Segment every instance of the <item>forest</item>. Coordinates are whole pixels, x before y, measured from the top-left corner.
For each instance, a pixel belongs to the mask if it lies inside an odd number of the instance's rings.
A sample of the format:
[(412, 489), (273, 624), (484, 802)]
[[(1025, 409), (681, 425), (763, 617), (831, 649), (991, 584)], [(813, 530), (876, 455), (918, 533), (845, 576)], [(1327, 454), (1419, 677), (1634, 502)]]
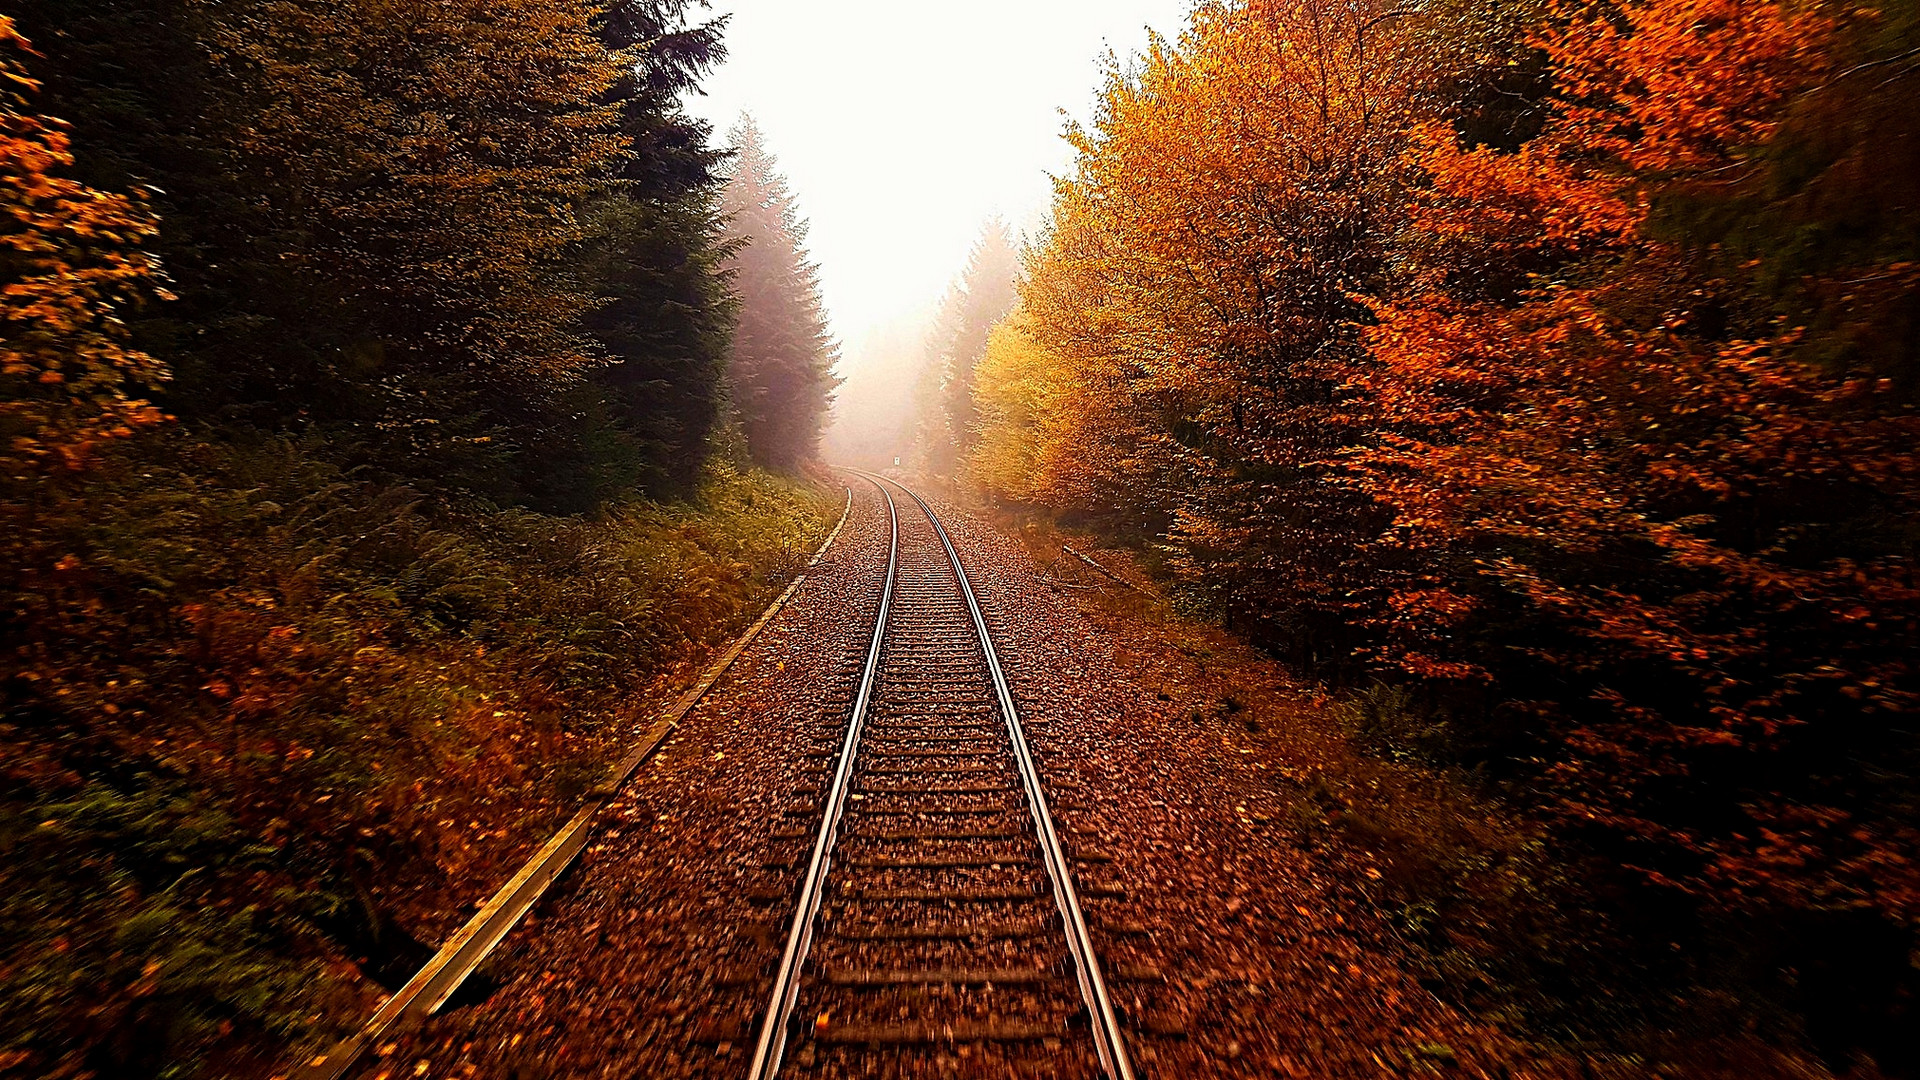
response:
[(722, 23), (682, 0), (176, 3), (169, 0), (19, 0), (0, 24), (0, 526), (6, 617), (0, 635), (0, 896), (0, 1074), (46, 1076), (266, 1075), (292, 1046), (363, 1008), (355, 963), (392, 989), (432, 950), (412, 935), (463, 904), (446, 890), (465, 875), (487, 880), (567, 814), (616, 744), (644, 722), (643, 699), (753, 617), (839, 514), (839, 500), (805, 479), (833, 391), (833, 356), (798, 208), (750, 121), (722, 140), (680, 103), (725, 52)]
[[(1798, 1026), (1838, 1062), (1865, 1048), (1888, 1070), (1912, 1069), (1920, 840), (1916, 587), (1920, 204), (1920, 5), (1720, 0), (1404, 4), (1249, 0), (1199, 6), (1185, 32), (1109, 69), (1094, 121), (1070, 131), (1077, 163), (1057, 180), (1051, 218), (1025, 249), (1017, 307), (960, 369), (971, 400), (937, 413), (961, 444), (955, 477), (991, 498), (1137, 544), (1202, 609), (1345, 695), (1352, 733), (1382, 755), (1419, 763), (1542, 824), (1551, 853), (1457, 851), (1441, 882), (1406, 880), (1391, 899), (1464, 997), (1503, 981), (1531, 987), (1533, 1020), (1585, 1038), (1633, 1016)], [(1435, 833), (1409, 841), (1437, 853), (1452, 841)]]
[[(1355, 746), (1420, 794), (1416, 813), (1315, 780), (1290, 790), (1385, 866), (1359, 889), (1422, 960), (1421, 987), (1518, 1038), (1640, 1060), (1729, 1033), (1813, 1050), (1834, 1076), (1920, 1076), (1920, 274), (1920, 0), (1197, 0), (1179, 32), (1111, 56), (1040, 227), (993, 218), (938, 308), (901, 410), (906, 468), (1001, 521), (1042, 522), (1132, 551), (1189, 619), (1223, 626), (1299, 676)], [(840, 360), (801, 201), (752, 117), (721, 133), (684, 106), (727, 55), (727, 19), (694, 0), (10, 0), (0, 17), (0, 552), (0, 1077), (260, 1077), (352, 1027), (473, 912), (461, 880), (500, 880), (595, 788), (604, 763), (805, 565), (843, 506), (820, 461)]]

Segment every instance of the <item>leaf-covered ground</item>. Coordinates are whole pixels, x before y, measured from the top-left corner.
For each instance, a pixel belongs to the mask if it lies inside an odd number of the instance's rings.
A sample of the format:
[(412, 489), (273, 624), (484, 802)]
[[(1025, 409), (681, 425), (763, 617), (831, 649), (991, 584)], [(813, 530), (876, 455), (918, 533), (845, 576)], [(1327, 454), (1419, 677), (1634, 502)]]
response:
[[(1526, 963), (1557, 933), (1562, 951), (1591, 947), (1571, 909), (1542, 924), (1540, 900), (1499, 894), (1533, 891), (1535, 834), (1457, 778), (1364, 751), (1361, 706), (1325, 697), (1219, 629), (1178, 616), (1122, 551), (1097, 555), (1144, 592), (1127, 591), (1059, 554), (1057, 537), (1036, 528), (1026, 544), (981, 521), (942, 509), (986, 608), (1083, 895), (1096, 943), (1142, 1076), (1373, 1076), (1786, 1078), (1825, 1076), (1818, 1064), (1737, 1031), (1723, 1013), (1665, 1025), (1606, 1005), (1597, 992), (1571, 1004), (1593, 1015), (1584, 1030), (1554, 1029), (1547, 988), (1525, 984)], [(434, 1077), (739, 1076), (763, 1010), (802, 868), (782, 834), (814, 828), (824, 761), (806, 751), (837, 739), (871, 624), (885, 552), (885, 511), (870, 489), (860, 492), (851, 525), (796, 598), (610, 809), (581, 864), (490, 961), (485, 995), (377, 1048), (360, 1073), (369, 1080)], [(959, 1044), (889, 1059), (897, 1075), (1002, 1076), (994, 1054)], [(796, 1068), (818, 1075), (860, 1075), (858, 1047), (845, 1057), (796, 1058)], [(1010, 987), (1006, 1008), (1017, 1015), (1020, 987)]]
[[(1545, 827), (1502, 801), (1483, 779), (1419, 756), (1419, 713), (1389, 690), (1339, 694), (1298, 675), (1168, 595), (1134, 552), (1014, 514), (994, 515), (999, 527), (956, 530), (1033, 577), (996, 586), (1022, 598), (1007, 621), (1009, 654), (1051, 654), (1017, 691), (1039, 706), (1077, 717), (1076, 745), (1108, 748), (1069, 755), (1088, 792), (1107, 790), (1103, 840), (1148, 851), (1117, 875), (1164, 916), (1165, 944), (1110, 938), (1115, 958), (1136, 962), (1134, 951), (1168, 977), (1145, 998), (1187, 1036), (1155, 1051), (1171, 1068), (1160, 1075), (1372, 1075), (1370, 1060), (1393, 1074), (1727, 1078), (1827, 1076), (1799, 1024), (1691, 956), (1651, 963), (1617, 925), (1584, 866), (1553, 846)], [(1121, 586), (1060, 549), (1063, 541), (1131, 584)]]

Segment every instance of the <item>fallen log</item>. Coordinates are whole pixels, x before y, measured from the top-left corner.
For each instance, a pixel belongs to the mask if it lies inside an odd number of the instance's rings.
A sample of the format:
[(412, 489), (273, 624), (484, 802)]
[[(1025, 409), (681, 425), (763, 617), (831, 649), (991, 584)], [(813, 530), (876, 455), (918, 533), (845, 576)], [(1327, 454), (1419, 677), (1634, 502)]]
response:
[(1063, 543), (1061, 550), (1065, 553), (1074, 557), (1104, 576), (1133, 591), (1145, 594), (1144, 590), (1109, 570), (1088, 556)]

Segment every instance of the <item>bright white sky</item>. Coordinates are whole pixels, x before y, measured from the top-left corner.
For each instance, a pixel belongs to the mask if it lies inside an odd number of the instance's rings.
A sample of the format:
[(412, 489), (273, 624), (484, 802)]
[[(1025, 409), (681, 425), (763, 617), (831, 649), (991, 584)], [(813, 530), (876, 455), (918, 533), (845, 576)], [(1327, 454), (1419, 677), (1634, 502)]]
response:
[(961, 268), (981, 222), (998, 212), (1019, 232), (1038, 224), (1050, 200), (1049, 172), (1064, 173), (1072, 155), (1060, 137), (1062, 108), (1083, 121), (1090, 113), (1108, 47), (1124, 56), (1144, 48), (1149, 27), (1174, 37), (1184, 25), (1189, 0), (714, 0), (714, 10), (733, 15), (727, 34), (730, 60), (706, 80), (707, 96), (688, 103), (723, 135), (743, 109), (754, 114), (812, 226), (808, 248), (820, 268), (834, 332), (855, 351), (882, 326), (927, 309)]

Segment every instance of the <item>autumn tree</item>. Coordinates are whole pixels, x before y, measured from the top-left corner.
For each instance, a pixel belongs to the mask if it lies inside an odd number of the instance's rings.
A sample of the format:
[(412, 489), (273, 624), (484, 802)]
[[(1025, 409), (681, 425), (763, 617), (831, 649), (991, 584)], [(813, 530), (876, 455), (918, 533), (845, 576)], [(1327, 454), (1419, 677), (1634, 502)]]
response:
[(980, 422), (980, 441), (967, 458), (967, 480), (1003, 502), (1036, 503), (1054, 486), (1041, 473), (1044, 464), (1060, 456), (1046, 428), (1055, 418), (1071, 414), (1071, 403), (1062, 399), (1073, 392), (1065, 381), (1066, 367), (1047, 354), (1016, 314), (992, 329), (986, 353), (978, 369), (974, 403)]
[(1020, 269), (1019, 256), (1005, 222), (996, 216), (984, 224), (971, 250), (964, 270), (948, 291), (929, 336), (917, 397), (919, 447), (926, 467), (937, 475), (952, 475), (960, 459), (976, 443), (979, 433), (974, 401), (975, 370), (986, 353), (991, 330), (1011, 310), (1017, 297), (1016, 282)]
[(1147, 524), (1113, 509), (1131, 504), (1135, 486), (1150, 481), (1152, 466), (1140, 452), (1145, 440), (1128, 408), (1129, 385), (1124, 374), (1104, 365), (1068, 362), (1049, 348), (1022, 311), (1017, 310), (994, 329), (978, 371), (974, 398), (979, 420), (979, 440), (965, 458), (964, 477), (999, 501), (1053, 507), (1137, 538), (1149, 535)]
[[(1381, 441), (1358, 454), (1367, 489), (1396, 513), (1389, 539), (1424, 569), (1392, 597), (1396, 661), (1423, 678), (1495, 685), (1529, 752), (1549, 760), (1555, 803), (1568, 821), (1649, 874), (1724, 904), (1870, 904), (1903, 921), (1915, 913), (1914, 822), (1880, 819), (1877, 772), (1916, 765), (1893, 731), (1916, 706), (1910, 553), (1897, 537), (1920, 507), (1914, 421), (1890, 373), (1907, 369), (1912, 346), (1847, 349), (1824, 365), (1809, 339), (1853, 336), (1819, 328), (1839, 290), (1818, 275), (1763, 289), (1721, 243), (1689, 245), (1686, 229), (1741, 211), (1819, 219), (1795, 187), (1851, 182), (1834, 176), (1782, 185), (1771, 172), (1797, 117), (1828, 112), (1819, 95), (1849, 92), (1838, 80), (1882, 22), (1864, 10), (1856, 28), (1816, 7), (1650, 0), (1605, 19), (1575, 19), (1545, 40), (1562, 92), (1544, 132), (1514, 152), (1461, 147), (1448, 130), (1430, 132), (1417, 156), (1433, 183), (1417, 214), (1418, 287), (1382, 309), (1371, 339), (1381, 367), (1366, 379), (1381, 409)], [(1832, 266), (1884, 327), (1889, 311), (1875, 290), (1906, 273), (1894, 249), (1855, 245), (1848, 260), (1799, 257), (1801, 267)], [(1891, 120), (1863, 84), (1870, 108), (1857, 131)], [(1516, 653), (1506, 635), (1519, 622), (1530, 646)], [(1845, 162), (1844, 139), (1834, 139), (1826, 160)]]
[(754, 462), (789, 471), (814, 458), (836, 380), (832, 370), (838, 351), (827, 329), (816, 266), (808, 260), (804, 246), (807, 229), (795, 199), (752, 118), (744, 118), (729, 134), (737, 151), (722, 202), (734, 247), (728, 266), (740, 311), (727, 371), (732, 403)]
[(34, 51), (10, 17), (0, 15), (0, 441), (0, 466), (12, 479), (53, 467), (79, 467), (98, 444), (161, 420), (160, 411), (136, 394), (157, 387), (167, 376), (165, 365), (131, 343), (125, 317), (147, 300), (163, 295), (156, 259), (146, 250), (157, 230), (153, 216), (133, 197), (93, 189), (68, 175), (74, 162), (65, 123), (34, 112), (32, 98), (39, 85), (21, 62)]
[(1058, 185), (1052, 230), (1029, 268), (1024, 325), (1061, 361), (1103, 373), (1104, 399), (1084, 406), (1126, 413), (1125, 421), (1099, 427), (1119, 441), (1098, 455), (1128, 476), (1099, 494), (1090, 483), (1074, 494), (1098, 503), (1088, 508), (1171, 538), (1186, 580), (1265, 641), (1300, 655), (1336, 659), (1350, 653), (1349, 610), (1372, 590), (1356, 541), (1374, 526), (1370, 501), (1329, 477), (1339, 450), (1360, 436), (1350, 404), (1350, 367), (1362, 354), (1363, 295), (1383, 281), (1409, 175), (1400, 154), (1421, 111), (1433, 61), (1402, 11), (1387, 3), (1253, 3), (1203, 5), (1179, 43), (1155, 40), (1133, 68), (1110, 70), (1094, 124), (1068, 133), (1079, 154), (1074, 172)]
[(1640, 0), (1601, 4), (1203, 4), (1186, 35), (1114, 73), (1029, 267), (1020, 311), (996, 332), (977, 381), (983, 435), (969, 473), (995, 496), (1035, 503), (1172, 547), (1185, 583), (1316, 675), (1394, 683), (1409, 702), (1397, 751), (1472, 768), (1555, 827), (1561, 862), (1655, 953), (1739, 939), (1734, 965), (1794, 967), (1799, 986), (1754, 991), (1798, 1001), (1819, 1044), (1842, 1059), (1864, 1043), (1884, 1062), (1913, 1062), (1884, 1018), (1916, 984), (1874, 958), (1912, 949), (1920, 825), (1907, 794), (1920, 762), (1908, 732), (1917, 705), (1913, 556), (1920, 462), (1915, 455), (1913, 146), (1917, 16), (1912, 5)]

